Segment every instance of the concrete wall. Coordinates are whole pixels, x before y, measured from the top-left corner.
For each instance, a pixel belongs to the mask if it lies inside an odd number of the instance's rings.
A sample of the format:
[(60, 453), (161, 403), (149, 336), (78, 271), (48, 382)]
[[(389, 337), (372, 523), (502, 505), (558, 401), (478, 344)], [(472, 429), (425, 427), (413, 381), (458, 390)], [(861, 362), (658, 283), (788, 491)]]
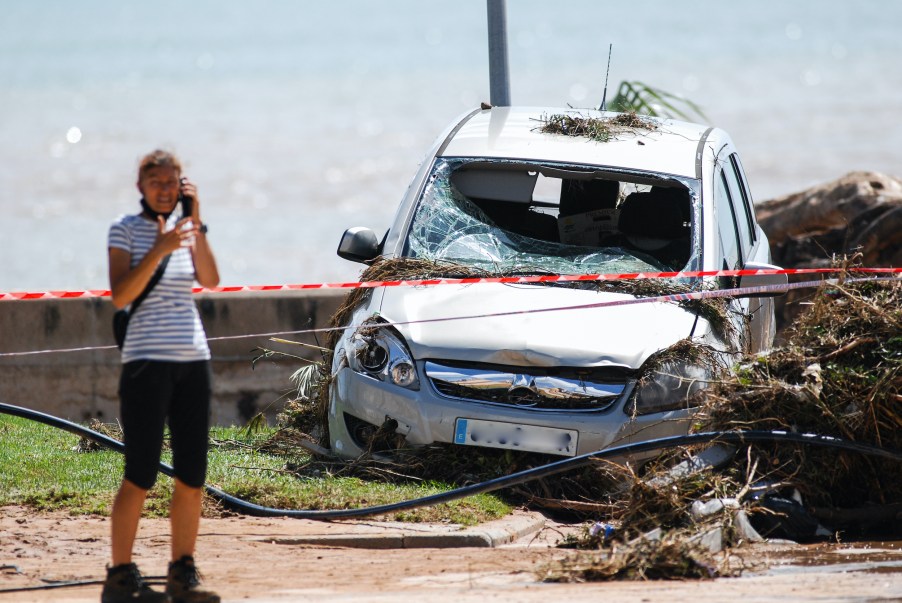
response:
[[(37, 410), (75, 421), (82, 421), (95, 417), (105, 422), (114, 422), (118, 416), (119, 352), (112, 339), (111, 320), (114, 309), (108, 298), (48, 299), (22, 301), (0, 301), (0, 353), (71, 349), (76, 351), (9, 356), (0, 356), (0, 402)], [(318, 358), (318, 352), (310, 348), (270, 342), (266, 336), (210, 341), (214, 369), (213, 422), (218, 425), (240, 425), (263, 410), (272, 423), (291, 393), (290, 375), (304, 364), (300, 360), (276, 357), (251, 363), (261, 347), (284, 351), (305, 358)], [(283, 292), (200, 294), (196, 299), (209, 338), (258, 334), (326, 327), (329, 319), (345, 298), (346, 291), (287, 291)], [(314, 335), (283, 335), (282, 338), (316, 345)], [(108, 349), (79, 349), (112, 346)], [(319, 341), (324, 341), (324, 334), (317, 334)]]

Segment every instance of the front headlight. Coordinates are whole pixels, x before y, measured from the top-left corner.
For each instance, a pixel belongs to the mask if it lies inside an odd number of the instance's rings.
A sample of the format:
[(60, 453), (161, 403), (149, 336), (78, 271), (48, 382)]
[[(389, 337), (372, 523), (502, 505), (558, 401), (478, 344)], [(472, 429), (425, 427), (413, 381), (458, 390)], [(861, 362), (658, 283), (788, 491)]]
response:
[(643, 377), (637, 384), (632, 401), (626, 408), (628, 414), (641, 415), (672, 410), (689, 408), (692, 404), (689, 399), (697, 392), (707, 387), (710, 379), (709, 371), (699, 366), (676, 361), (663, 363), (649, 374)]
[(419, 382), (415, 364), (401, 337), (386, 327), (360, 329), (351, 338), (347, 347), (347, 357), (350, 368), (355, 371), (398, 386), (413, 390), (419, 390)]

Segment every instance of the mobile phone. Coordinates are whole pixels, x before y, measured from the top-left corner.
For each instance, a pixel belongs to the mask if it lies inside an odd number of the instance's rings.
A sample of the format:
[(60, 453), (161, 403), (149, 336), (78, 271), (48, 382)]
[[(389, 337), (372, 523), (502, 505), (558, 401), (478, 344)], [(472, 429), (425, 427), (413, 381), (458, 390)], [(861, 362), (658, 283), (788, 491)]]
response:
[(179, 202), (182, 208), (182, 217), (190, 217), (192, 214), (192, 208), (193, 200), (189, 197), (183, 195), (179, 195)]
[(188, 217), (192, 215), (193, 205), (193, 198), (186, 196), (179, 191), (178, 200), (181, 205), (182, 209), (182, 217)]
[[(194, 199), (181, 193), (180, 190), (178, 197), (178, 201), (181, 206), (182, 212), (182, 219), (191, 217), (192, 215), (193, 203)], [(182, 247), (193, 247), (196, 239), (192, 236), (185, 239), (183, 239), (181, 243)], [(190, 220), (184, 224), (183, 229), (186, 230), (192, 228), (192, 220)]]

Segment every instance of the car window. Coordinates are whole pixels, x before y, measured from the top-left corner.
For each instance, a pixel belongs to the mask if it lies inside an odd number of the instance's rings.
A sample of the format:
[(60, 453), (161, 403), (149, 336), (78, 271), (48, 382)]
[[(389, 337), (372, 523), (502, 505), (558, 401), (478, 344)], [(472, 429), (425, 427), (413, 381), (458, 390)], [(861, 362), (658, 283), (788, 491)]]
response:
[(732, 204), (737, 221), (741, 244), (744, 256), (748, 256), (748, 251), (754, 241), (754, 233), (751, 213), (747, 201), (747, 196), (741, 181), (731, 160), (724, 168), (723, 172), (728, 185)]
[(749, 191), (747, 182), (743, 176), (743, 171), (741, 163), (737, 154), (733, 153), (730, 157), (732, 170), (732, 174), (735, 179), (738, 190), (739, 190), (745, 216), (750, 233), (750, 242), (754, 243), (757, 238), (757, 234), (755, 228), (756, 223), (753, 204)]
[(405, 255), (437, 261), (447, 261), (485, 270), (490, 273), (545, 273), (568, 274), (641, 272), (673, 269), (651, 255), (614, 244), (610, 246), (569, 244), (560, 240), (557, 215), (537, 210), (558, 208), (530, 207), (529, 203), (513, 201), (504, 203), (496, 199), (483, 200), (465, 195), (454, 185), (451, 175), (465, 161), (439, 159), (435, 166), (417, 206), (407, 234)]
[(734, 207), (731, 201), (726, 176), (723, 170), (719, 170), (714, 180), (715, 192), (715, 200), (717, 219), (724, 262), (726, 269), (735, 269), (742, 265), (741, 249), (739, 243), (739, 236)]
[(742, 257), (747, 257), (751, 244), (751, 235), (746, 214), (741, 202), (742, 197), (731, 165), (727, 165), (722, 172), (722, 178), (727, 187), (726, 191), (729, 198), (733, 216), (736, 222), (736, 226), (741, 253)]

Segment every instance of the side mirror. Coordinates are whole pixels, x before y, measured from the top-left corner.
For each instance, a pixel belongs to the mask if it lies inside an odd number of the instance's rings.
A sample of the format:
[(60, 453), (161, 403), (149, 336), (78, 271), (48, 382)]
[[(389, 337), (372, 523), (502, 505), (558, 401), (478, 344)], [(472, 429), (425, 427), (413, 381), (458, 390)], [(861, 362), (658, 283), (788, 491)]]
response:
[(364, 227), (353, 227), (346, 230), (343, 234), (337, 250), (338, 256), (346, 260), (363, 263), (373, 260), (380, 254), (380, 244), (375, 234), (371, 229)]
[[(766, 286), (779, 286), (788, 284), (788, 276), (785, 274), (763, 274), (761, 275), (747, 275), (740, 277), (739, 284), (739, 288), (752, 288)], [(747, 262), (743, 269), (746, 270), (780, 270), (780, 266), (757, 262)], [(777, 297), (785, 294), (787, 291), (777, 291), (779, 292), (751, 293), (748, 295), (740, 295), (740, 297)]]

